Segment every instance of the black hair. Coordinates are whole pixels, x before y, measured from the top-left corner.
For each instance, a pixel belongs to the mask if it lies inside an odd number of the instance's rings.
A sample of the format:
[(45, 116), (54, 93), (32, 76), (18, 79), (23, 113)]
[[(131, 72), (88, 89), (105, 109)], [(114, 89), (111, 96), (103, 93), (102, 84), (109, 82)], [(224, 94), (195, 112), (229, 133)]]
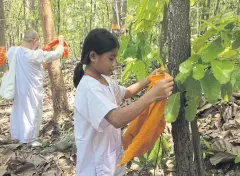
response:
[(74, 86), (77, 87), (84, 74), (83, 65), (83, 64), (87, 65), (90, 64), (90, 59), (89, 55), (91, 51), (93, 51), (100, 55), (110, 51), (116, 48), (119, 48), (119, 43), (116, 37), (111, 33), (107, 30), (102, 28), (98, 28), (89, 32), (89, 33), (85, 39), (83, 45), (81, 57), (81, 61), (79, 62), (75, 68), (74, 72), (73, 81)]

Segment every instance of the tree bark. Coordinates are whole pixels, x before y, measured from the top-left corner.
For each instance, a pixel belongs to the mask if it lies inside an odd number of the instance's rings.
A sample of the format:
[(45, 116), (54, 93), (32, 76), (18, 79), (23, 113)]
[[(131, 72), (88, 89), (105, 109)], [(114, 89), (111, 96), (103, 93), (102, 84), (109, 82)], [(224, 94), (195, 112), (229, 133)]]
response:
[[(65, 87), (63, 79), (63, 75), (61, 70), (61, 66), (60, 59), (58, 59), (51, 63), (47, 64), (47, 68), (49, 75), (51, 87), (54, 113), (53, 120), (56, 122), (60, 123), (61, 118), (61, 115), (64, 115), (69, 112), (69, 108), (67, 98)], [(40, 9), (41, 19), (43, 31), (44, 39), (44, 43), (46, 44), (50, 42), (57, 37), (55, 31), (53, 18), (50, 0), (41, 0), (39, 1), (40, 5)]]
[(161, 27), (160, 43), (160, 53), (162, 60), (163, 58), (163, 63), (166, 65), (168, 63), (167, 54), (167, 38), (168, 22), (168, 7), (166, 3), (165, 2), (164, 8), (163, 19)]
[(214, 11), (214, 15), (216, 15), (218, 12), (220, 1), (221, 0), (217, 0), (216, 5), (216, 7)]
[(4, 29), (5, 23), (4, 8), (3, 0), (0, 0), (0, 46), (5, 46), (5, 27)]
[(125, 23), (125, 19), (127, 10), (127, 0), (112, 0), (112, 7), (113, 15), (112, 22), (112, 26), (111, 28), (112, 32), (118, 35), (120, 35), (120, 34), (125, 32), (124, 27)]
[(29, 16), (31, 12), (34, 8), (35, 0), (24, 0), (24, 17), (26, 29), (27, 29), (35, 27), (35, 24), (33, 20), (30, 20)]
[[(175, 77), (178, 72), (179, 64), (189, 58), (191, 54), (190, 35), (189, 14), (190, 8), (190, 4), (189, 0), (181, 0), (183, 1), (175, 0), (170, 0), (169, 2), (168, 27), (169, 54), (169, 62), (168, 66), (171, 75)], [(195, 162), (193, 156), (193, 147), (190, 135), (189, 124), (184, 117), (185, 116), (184, 107), (185, 102), (184, 95), (181, 95), (181, 106), (178, 118), (176, 122), (172, 123), (172, 134), (173, 138), (175, 155), (176, 159), (176, 171), (178, 176), (195, 176), (197, 175)], [(178, 90), (175, 84), (174, 91), (175, 92)]]
[(193, 143), (194, 151), (195, 160), (198, 174), (198, 176), (204, 176), (206, 175), (205, 172), (204, 164), (203, 164), (201, 148), (200, 143), (200, 138), (197, 122), (197, 116), (194, 121), (191, 122), (192, 138)]

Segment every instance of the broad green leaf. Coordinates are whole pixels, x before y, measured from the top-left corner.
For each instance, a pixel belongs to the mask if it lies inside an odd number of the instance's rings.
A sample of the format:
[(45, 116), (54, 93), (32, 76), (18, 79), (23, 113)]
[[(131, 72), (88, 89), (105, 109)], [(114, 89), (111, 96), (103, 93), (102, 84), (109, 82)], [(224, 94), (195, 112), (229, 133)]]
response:
[(141, 79), (142, 81), (146, 75), (146, 69), (145, 65), (142, 60), (136, 60), (138, 61), (134, 62), (133, 67), (133, 73), (136, 74), (137, 78), (140, 82)]
[(184, 83), (187, 78), (188, 78), (191, 73), (192, 72), (184, 73), (179, 72), (177, 76), (175, 77), (175, 81), (180, 82), (182, 85)]
[(185, 111), (185, 119), (190, 122), (194, 120), (196, 116), (197, 110), (197, 105), (196, 101), (195, 101), (192, 99), (188, 100), (187, 100), (186, 104), (188, 105), (184, 107)]
[(201, 64), (197, 64), (193, 66), (193, 78), (197, 80), (199, 80), (203, 78), (205, 74), (205, 69), (209, 66)]
[(222, 43), (222, 47), (225, 48), (230, 46), (231, 44), (231, 40), (229, 36), (224, 32), (221, 32), (221, 38), (222, 42), (221, 40)]
[(195, 54), (193, 55), (185, 61), (184, 62), (180, 64), (179, 69), (180, 72), (183, 73), (187, 73), (191, 71), (194, 64), (197, 63), (200, 58), (200, 56)]
[(180, 92), (176, 93), (170, 96), (167, 101), (167, 106), (166, 106), (164, 114), (165, 114), (165, 120), (170, 123), (175, 122), (178, 116), (180, 108)]
[(120, 45), (119, 52), (118, 50), (119, 55), (122, 55), (126, 49), (127, 46), (130, 39), (130, 37), (128, 36), (124, 36), (120, 38)]
[(215, 60), (211, 62), (211, 65), (213, 73), (215, 77), (221, 84), (225, 84), (230, 81), (231, 74), (234, 68), (234, 63), (233, 61), (229, 61), (223, 60), (224, 61), (219, 60)]
[(226, 49), (220, 54), (219, 55), (220, 58), (227, 59), (231, 59), (235, 58), (238, 54), (237, 51), (233, 50), (229, 47), (228, 48), (224, 48)]
[(201, 86), (199, 81), (197, 81), (191, 77), (189, 77), (186, 82), (186, 93), (185, 95), (188, 100), (195, 100), (193, 101), (198, 102), (200, 99), (202, 92)]
[(201, 48), (202, 48), (209, 38), (217, 34), (217, 30), (213, 28), (211, 28), (204, 33), (206, 34), (204, 34), (200, 37), (194, 40), (193, 43), (193, 49), (197, 54)]
[[(201, 25), (200, 25), (199, 29), (200, 31), (204, 31), (208, 26), (208, 24), (212, 23), (214, 21), (222, 15), (218, 14), (214, 16), (208, 20), (206, 21), (209, 23), (204, 23)], [(208, 11), (209, 11), (209, 10), (208, 9)]]
[(239, 67), (235, 67), (232, 73), (231, 78), (231, 82), (233, 87), (233, 91), (235, 92), (240, 90), (240, 68)]
[(205, 98), (209, 101), (213, 103), (214, 103), (220, 98), (221, 90), (221, 85), (218, 81), (213, 75), (210, 71), (207, 71), (205, 75), (200, 81), (201, 86), (204, 93)]
[(127, 63), (126, 68), (125, 66), (124, 70), (121, 75), (121, 78), (120, 82), (122, 83), (126, 81), (129, 77), (131, 74), (133, 63)]
[(211, 43), (210, 42), (209, 46), (202, 51), (202, 58), (203, 62), (207, 62), (206, 63), (211, 61), (217, 58), (218, 54), (220, 54), (224, 49), (222, 47), (221, 43), (221, 39), (219, 38), (217, 39)]
[(237, 38), (232, 44), (232, 49), (236, 49), (240, 47), (240, 38)]
[(233, 88), (231, 82), (229, 82), (227, 83), (222, 85), (221, 89), (221, 93), (222, 99), (226, 102), (228, 102), (229, 101), (231, 97), (233, 92)]
[(240, 163), (240, 156), (236, 156), (234, 162), (234, 163), (238, 164), (236, 163)]
[(125, 59), (129, 57), (135, 57), (137, 52), (137, 45), (131, 40), (129, 40), (129, 41), (123, 55), (123, 59)]
[(158, 139), (154, 145), (153, 149), (152, 149), (150, 154), (148, 158), (154, 166), (159, 165), (162, 160), (162, 156), (163, 150), (162, 146), (163, 148), (162, 139), (161, 141), (159, 137)]

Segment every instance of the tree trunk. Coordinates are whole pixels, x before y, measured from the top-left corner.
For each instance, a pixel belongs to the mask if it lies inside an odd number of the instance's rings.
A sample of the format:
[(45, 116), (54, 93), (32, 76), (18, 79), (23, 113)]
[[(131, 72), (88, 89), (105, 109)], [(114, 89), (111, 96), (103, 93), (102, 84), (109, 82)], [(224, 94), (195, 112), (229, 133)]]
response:
[(4, 8), (3, 0), (0, 0), (0, 46), (5, 46), (5, 33), (4, 29), (5, 31), (4, 27), (5, 23)]
[[(61, 119), (61, 115), (64, 115), (69, 112), (69, 108), (67, 98), (65, 87), (63, 79), (63, 75), (61, 70), (61, 66), (60, 59), (57, 60), (51, 63), (47, 64), (47, 68), (49, 75), (51, 86), (53, 104), (54, 114), (53, 120), (56, 122), (61, 123), (60, 121)], [(44, 43), (46, 44), (50, 42), (54, 39), (56, 38), (56, 33), (55, 33), (53, 17), (50, 0), (41, 0), (39, 1), (40, 5), (40, 9), (41, 19), (43, 31), (44, 39)]]
[(34, 9), (35, 0), (24, 0), (24, 17), (26, 29), (33, 28), (35, 25), (33, 20), (30, 20), (29, 16), (31, 11)]
[(240, 15), (240, 0), (238, 1), (237, 10), (237, 15)]
[(118, 35), (120, 35), (120, 34), (125, 32), (124, 30), (125, 20), (127, 9), (127, 0), (112, 0), (112, 7), (113, 15), (112, 22), (112, 26), (111, 28), (112, 32)]
[(160, 45), (160, 54), (164, 64), (167, 65), (168, 61), (167, 56), (167, 38), (168, 22), (168, 7), (166, 3), (165, 2), (164, 8), (163, 19), (161, 27)]
[(192, 138), (194, 150), (194, 153), (196, 164), (198, 175), (199, 176), (205, 176), (205, 169), (203, 164), (202, 155), (200, 144), (200, 138), (197, 122), (197, 116), (194, 121), (191, 122)]
[[(171, 75), (175, 77), (178, 72), (179, 64), (189, 58), (191, 54), (190, 35), (189, 14), (190, 8), (190, 4), (189, 0), (181, 0), (183, 1), (175, 0), (170, 0), (169, 12), (168, 17), (168, 30), (169, 52), (169, 62), (168, 66)], [(195, 176), (197, 175), (195, 162), (193, 156), (193, 147), (190, 135), (189, 124), (184, 118), (185, 114), (184, 109), (184, 94), (181, 97), (181, 106), (178, 118), (176, 122), (172, 123), (172, 131), (176, 161), (176, 171), (178, 176)], [(175, 85), (174, 92), (177, 92), (177, 87)]]
[[(0, 47), (5, 47), (5, 31), (4, 27), (5, 23), (4, 8), (3, 0), (0, 0)], [(1, 78), (5, 70), (6, 66), (2, 66), (1, 68), (0, 66), (0, 76)]]
[(216, 5), (216, 7), (214, 11), (214, 15), (216, 15), (218, 12), (220, 1), (221, 0), (217, 0)]

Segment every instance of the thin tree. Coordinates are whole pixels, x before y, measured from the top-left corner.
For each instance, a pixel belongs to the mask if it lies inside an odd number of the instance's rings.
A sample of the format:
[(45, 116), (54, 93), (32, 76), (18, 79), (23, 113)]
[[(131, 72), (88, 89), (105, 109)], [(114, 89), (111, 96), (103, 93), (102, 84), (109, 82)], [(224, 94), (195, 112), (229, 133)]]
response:
[[(57, 60), (51, 63), (47, 64), (47, 68), (49, 75), (51, 85), (52, 97), (54, 113), (53, 120), (58, 123), (60, 119), (61, 121), (61, 116), (65, 116), (69, 111), (69, 107), (64, 83), (63, 76), (61, 69), (61, 64), (60, 59)], [(56, 39), (56, 36), (54, 24), (53, 17), (50, 0), (41, 0), (39, 1), (40, 7), (40, 11), (42, 26), (44, 38), (44, 43), (46, 44), (50, 42), (54, 39)]]

